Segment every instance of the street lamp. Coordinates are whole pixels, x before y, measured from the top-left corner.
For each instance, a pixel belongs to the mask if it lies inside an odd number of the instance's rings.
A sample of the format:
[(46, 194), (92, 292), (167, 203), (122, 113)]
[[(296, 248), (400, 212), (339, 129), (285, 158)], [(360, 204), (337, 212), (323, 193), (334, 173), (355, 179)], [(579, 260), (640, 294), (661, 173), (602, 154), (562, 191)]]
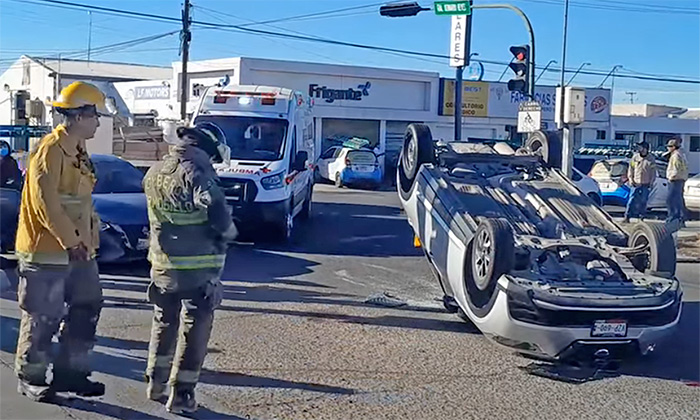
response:
[(592, 64), (589, 62), (585, 62), (581, 64), (581, 65), (576, 71), (569, 81), (568, 80), (567, 85), (571, 84), (571, 83), (574, 79), (579, 73), (584, 66), (588, 66)]
[(555, 64), (558, 62), (555, 60), (550, 60), (547, 64), (543, 69), (542, 71), (535, 81), (536, 82), (538, 81), (550, 66), (551, 64)]

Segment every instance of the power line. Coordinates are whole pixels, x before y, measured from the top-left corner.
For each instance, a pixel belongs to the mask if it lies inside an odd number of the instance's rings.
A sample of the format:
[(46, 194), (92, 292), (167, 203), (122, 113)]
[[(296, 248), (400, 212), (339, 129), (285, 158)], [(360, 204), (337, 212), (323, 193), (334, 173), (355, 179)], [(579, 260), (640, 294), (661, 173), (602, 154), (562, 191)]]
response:
[[(621, 3), (625, 5), (620, 7), (621, 2), (612, 2), (607, 0), (602, 4), (595, 4), (572, 1), (569, 4), (574, 7), (598, 10), (644, 13), (685, 14), (691, 14), (700, 15), (700, 9), (688, 8), (679, 8), (672, 6), (638, 5), (634, 5), (627, 3)], [(540, 4), (561, 6), (565, 3), (560, 0), (521, 0), (521, 1)]]
[[(452, 59), (447, 55), (423, 52), (362, 44), (303, 35), (298, 35), (243, 27), (239, 25), (221, 24), (193, 20), (192, 24), (197, 26), (214, 29), (240, 33), (250, 33), (298, 40), (303, 41), (325, 43), (331, 45), (350, 47), (368, 50), (389, 52), (421, 57), (425, 57), (445, 59)], [(135, 18), (143, 18), (160, 20), (166, 22), (180, 23), (179, 19), (170, 17), (138, 12), (89, 5), (57, 0), (36, 0), (42, 3), (57, 4), (89, 10), (93, 10), (119, 14)], [(617, 74), (616, 78), (624, 78), (675, 83), (700, 84), (700, 80), (636, 75)], [(588, 70), (579, 72), (583, 74), (601, 76), (605, 76), (608, 72), (601, 71)], [(480, 59), (485, 63), (501, 65), (508, 65), (504, 62)], [(547, 72), (562, 71), (549, 67)]]

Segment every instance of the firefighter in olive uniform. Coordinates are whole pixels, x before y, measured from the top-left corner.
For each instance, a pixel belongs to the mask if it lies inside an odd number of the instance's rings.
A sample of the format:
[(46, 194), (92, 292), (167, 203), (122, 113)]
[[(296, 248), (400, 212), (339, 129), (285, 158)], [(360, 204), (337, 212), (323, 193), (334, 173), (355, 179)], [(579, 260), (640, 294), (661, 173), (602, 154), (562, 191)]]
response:
[[(104, 384), (88, 380), (91, 373), (88, 356), (94, 344), (96, 329), (102, 305), (102, 294), (95, 257), (99, 240), (99, 220), (94, 209), (91, 195), (96, 179), (91, 161), (85, 150), (85, 140), (93, 137), (99, 124), (99, 115), (110, 115), (103, 93), (93, 85), (81, 82), (74, 82), (62, 90), (60, 97), (53, 105), (56, 112), (64, 117), (64, 122), (42, 139), (30, 156), (25, 184), (23, 188), (15, 247), (19, 259), (18, 266), (19, 277), (18, 300), (22, 313), (15, 363), (15, 369), (19, 380), (18, 391), (36, 401), (46, 401), (56, 392), (73, 392), (86, 396), (104, 395)], [(53, 381), (49, 385), (46, 380), (47, 369), (50, 362), (52, 338), (60, 327), (60, 351), (53, 365)]]
[[(167, 381), (172, 386), (166, 406), (169, 412), (190, 413), (196, 410), (194, 391), (206, 353), (214, 316), (214, 309), (221, 303), (223, 287), (220, 281), (228, 243), (236, 237), (237, 233), (211, 162), (220, 162), (223, 133), (215, 127), (177, 128), (178, 140), (164, 160), (151, 167), (144, 179), (144, 188), (147, 196), (151, 238), (149, 257), (152, 267), (148, 298), (155, 305), (146, 374), (148, 399), (159, 400), (164, 397)], [(178, 338), (179, 323), (183, 323), (184, 334)]]

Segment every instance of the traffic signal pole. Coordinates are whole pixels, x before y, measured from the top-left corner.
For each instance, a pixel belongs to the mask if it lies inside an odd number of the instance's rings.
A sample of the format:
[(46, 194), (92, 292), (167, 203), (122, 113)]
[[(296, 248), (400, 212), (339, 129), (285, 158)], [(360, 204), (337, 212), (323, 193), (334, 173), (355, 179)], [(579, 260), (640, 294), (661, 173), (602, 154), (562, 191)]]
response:
[(180, 101), (180, 113), (182, 121), (186, 121), (187, 117), (187, 108), (188, 92), (189, 88), (188, 83), (188, 71), (189, 49), (191, 38), (190, 26), (191, 22), (190, 17), (190, 0), (184, 0), (183, 12), (183, 26), (181, 34), (182, 42), (182, 59)]
[(566, 112), (564, 108), (565, 88), (565, 71), (568, 25), (568, 20), (569, 0), (565, 0), (562, 53), (562, 57), (560, 83), (561, 94), (560, 94), (556, 112), (559, 112), (559, 127), (562, 131), (562, 171), (564, 175), (570, 178), (572, 174), (573, 158), (573, 151), (570, 128), (564, 121), (564, 113)]
[(472, 14), (466, 15), (464, 63), (464, 65), (456, 68), (455, 94), (454, 115), (454, 136), (456, 141), (460, 141), (462, 138), (462, 97), (463, 91), (462, 87), (463, 77), (463, 72), (465, 67), (469, 66), (470, 62), (471, 48), (470, 49), (472, 26)]
[[(528, 85), (527, 94), (531, 100), (534, 100), (535, 76), (535, 41), (534, 32), (530, 20), (520, 8), (509, 4), (481, 4), (471, 6), (472, 9), (508, 9), (513, 11), (521, 17), (529, 34), (529, 41), (530, 51), (529, 58)], [(469, 44), (467, 44), (467, 49), (469, 49)]]

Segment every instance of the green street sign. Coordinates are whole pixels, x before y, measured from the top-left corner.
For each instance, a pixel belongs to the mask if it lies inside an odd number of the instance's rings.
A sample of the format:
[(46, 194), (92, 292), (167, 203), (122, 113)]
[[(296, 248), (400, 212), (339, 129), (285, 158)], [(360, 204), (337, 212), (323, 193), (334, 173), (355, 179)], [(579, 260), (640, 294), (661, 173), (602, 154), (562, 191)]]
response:
[(436, 15), (471, 15), (471, 7), (469, 1), (439, 1), (434, 3), (434, 9)]

